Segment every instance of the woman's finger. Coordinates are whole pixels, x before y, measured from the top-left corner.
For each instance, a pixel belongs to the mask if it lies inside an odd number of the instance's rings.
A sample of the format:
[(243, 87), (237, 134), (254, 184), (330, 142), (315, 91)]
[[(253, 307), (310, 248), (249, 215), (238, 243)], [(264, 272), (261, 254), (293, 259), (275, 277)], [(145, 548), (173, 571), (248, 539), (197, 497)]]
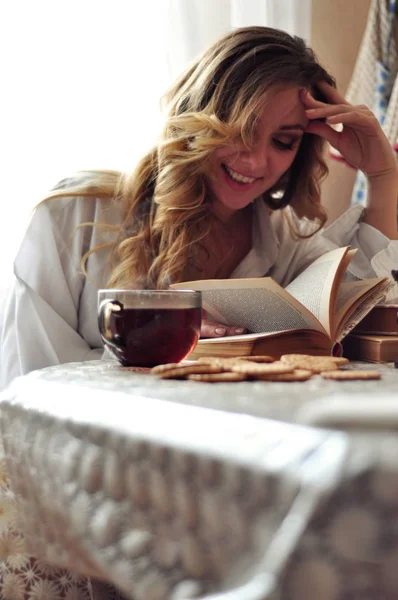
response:
[(300, 96), (302, 102), (306, 108), (316, 108), (325, 106), (326, 104), (315, 99), (308, 90), (302, 88)]
[(204, 319), (201, 326), (201, 338), (211, 338), (243, 334), (247, 331), (241, 327), (232, 327), (221, 324)]
[(358, 115), (372, 117), (372, 113), (365, 107), (359, 106), (354, 107), (350, 105), (325, 105), (314, 108), (306, 109), (306, 116), (311, 120), (318, 119), (322, 119), (332, 117), (340, 115), (344, 113), (350, 113)]
[(327, 123), (334, 125), (338, 124), (355, 125), (357, 129), (369, 132), (378, 128), (379, 128), (379, 124), (375, 116), (365, 114), (360, 112), (356, 112), (348, 111), (348, 112), (336, 114), (327, 117)]
[(323, 94), (330, 103), (335, 104), (349, 104), (341, 93), (335, 88), (325, 81), (323, 80), (318, 82), (316, 86)]
[(308, 109), (321, 108), (326, 107), (333, 106), (337, 104), (347, 104), (345, 103), (337, 103), (325, 102), (315, 98), (309, 90), (303, 89), (301, 93), (301, 99), (304, 105)]
[[(363, 112), (370, 112), (368, 107), (364, 105), (354, 106), (344, 100), (344, 98), (340, 95), (334, 97), (335, 102), (323, 102), (319, 100), (314, 98), (311, 93), (307, 90), (303, 89), (301, 93), (301, 99), (303, 103), (307, 110), (322, 109), (326, 109), (333, 110), (333, 107), (337, 107), (340, 106), (341, 111), (354, 109)], [(337, 98), (341, 98), (341, 102), (337, 102)]]
[(308, 125), (305, 132), (317, 135), (323, 138), (331, 144), (335, 149), (339, 150), (340, 136), (341, 134), (322, 121), (311, 121)]

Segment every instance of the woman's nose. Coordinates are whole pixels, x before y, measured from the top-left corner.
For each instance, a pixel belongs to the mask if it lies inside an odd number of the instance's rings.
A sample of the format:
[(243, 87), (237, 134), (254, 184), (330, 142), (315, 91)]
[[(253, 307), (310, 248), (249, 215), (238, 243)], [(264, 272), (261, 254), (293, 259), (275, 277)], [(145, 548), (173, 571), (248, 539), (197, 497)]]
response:
[(268, 149), (266, 145), (262, 144), (263, 145), (257, 145), (249, 150), (247, 152), (245, 158), (248, 164), (253, 170), (260, 170), (267, 166), (269, 155)]

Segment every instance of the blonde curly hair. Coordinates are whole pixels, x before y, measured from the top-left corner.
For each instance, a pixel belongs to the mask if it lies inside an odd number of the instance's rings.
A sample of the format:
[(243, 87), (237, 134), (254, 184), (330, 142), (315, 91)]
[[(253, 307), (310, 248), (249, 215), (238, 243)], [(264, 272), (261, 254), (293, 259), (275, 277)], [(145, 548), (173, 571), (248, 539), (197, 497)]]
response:
[[(114, 201), (122, 205), (124, 218), (111, 252), (111, 277), (108, 283), (109, 287), (129, 287), (166, 288), (171, 283), (181, 281), (187, 264), (191, 261), (215, 218), (211, 210), (211, 198), (206, 178), (206, 165), (213, 151), (219, 147), (239, 142), (250, 148), (254, 141), (259, 110), (266, 94), (282, 88), (303, 87), (312, 91), (317, 98), (324, 99), (315, 85), (322, 80), (334, 85), (334, 81), (317, 61), (315, 56), (302, 39), (271, 28), (254, 26), (237, 29), (224, 36), (193, 62), (164, 96), (165, 125), (156, 146), (144, 156), (130, 176), (113, 177), (113, 184), (107, 180), (105, 188), (113, 191)], [(314, 221), (318, 230), (327, 219), (320, 201), (320, 181), (328, 171), (322, 156), (324, 142), (319, 136), (304, 134), (294, 162), (274, 187), (266, 192), (264, 200), (274, 211), (290, 205), (293, 217)], [(301, 235), (290, 216), (291, 235)]]

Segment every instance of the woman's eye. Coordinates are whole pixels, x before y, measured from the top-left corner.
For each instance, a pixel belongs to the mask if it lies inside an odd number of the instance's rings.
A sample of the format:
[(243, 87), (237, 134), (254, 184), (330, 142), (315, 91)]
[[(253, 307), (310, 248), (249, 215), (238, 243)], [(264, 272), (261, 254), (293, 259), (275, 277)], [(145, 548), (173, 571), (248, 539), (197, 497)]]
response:
[(284, 151), (289, 151), (293, 150), (296, 146), (298, 140), (294, 139), (289, 142), (281, 142), (283, 141), (276, 139), (278, 138), (274, 138), (274, 143), (277, 148)]

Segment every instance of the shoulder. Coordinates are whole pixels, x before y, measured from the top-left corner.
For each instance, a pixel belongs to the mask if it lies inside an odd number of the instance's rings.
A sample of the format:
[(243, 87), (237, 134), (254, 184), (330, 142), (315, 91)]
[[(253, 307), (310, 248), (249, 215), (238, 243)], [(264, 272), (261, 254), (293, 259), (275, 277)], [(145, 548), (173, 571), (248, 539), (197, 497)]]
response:
[(14, 271), (17, 276), (25, 281), (30, 281), (34, 272), (55, 269), (54, 265), (61, 265), (63, 272), (72, 271), (77, 273), (80, 269), (81, 257), (91, 248), (113, 241), (117, 227), (121, 225), (121, 211), (113, 202), (112, 184), (116, 190), (116, 178), (93, 172), (84, 172), (61, 180), (37, 206), (24, 233), (20, 246), (14, 261)]
[(62, 229), (65, 226), (69, 227), (84, 222), (91, 222), (103, 220), (110, 224), (115, 224), (120, 221), (120, 212), (114, 201), (114, 197), (121, 174), (113, 171), (82, 171), (65, 178), (58, 182), (42, 201), (37, 205), (34, 212), (35, 220), (50, 220), (52, 225)]

